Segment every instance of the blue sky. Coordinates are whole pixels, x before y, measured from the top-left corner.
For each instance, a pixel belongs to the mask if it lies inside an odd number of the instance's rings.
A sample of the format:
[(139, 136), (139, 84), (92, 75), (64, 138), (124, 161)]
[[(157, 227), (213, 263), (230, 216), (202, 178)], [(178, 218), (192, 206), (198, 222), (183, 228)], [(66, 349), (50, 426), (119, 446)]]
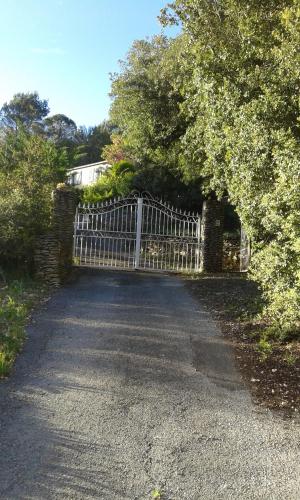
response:
[[(134, 40), (147, 37), (162, 32), (157, 18), (161, 8), (166, 5), (167, 0), (0, 0), (1, 25), (0, 34), (0, 106), (18, 92), (38, 91), (41, 98), (49, 99), (51, 114), (63, 113), (75, 120), (78, 125), (94, 125), (107, 118), (110, 101), (108, 94), (110, 87), (109, 73), (118, 71), (118, 61), (124, 58)], [(166, 34), (175, 35), (175, 30), (169, 30)]]

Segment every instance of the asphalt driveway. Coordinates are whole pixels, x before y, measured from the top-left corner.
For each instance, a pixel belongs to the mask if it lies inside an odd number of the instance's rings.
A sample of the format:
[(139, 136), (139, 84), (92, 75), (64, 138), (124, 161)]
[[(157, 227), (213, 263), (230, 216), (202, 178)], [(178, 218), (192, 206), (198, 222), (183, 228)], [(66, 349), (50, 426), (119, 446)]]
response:
[(34, 321), (28, 330), (29, 339), (10, 380), (0, 383), (0, 499), (120, 499), (137, 500), (150, 499), (154, 487), (165, 494), (163, 498), (171, 500), (300, 499), (300, 427), (255, 407), (235, 368), (232, 354), (210, 317), (189, 294), (182, 281), (176, 277), (159, 274), (124, 272), (97, 272), (85, 271), (77, 282), (62, 289), (34, 316)]

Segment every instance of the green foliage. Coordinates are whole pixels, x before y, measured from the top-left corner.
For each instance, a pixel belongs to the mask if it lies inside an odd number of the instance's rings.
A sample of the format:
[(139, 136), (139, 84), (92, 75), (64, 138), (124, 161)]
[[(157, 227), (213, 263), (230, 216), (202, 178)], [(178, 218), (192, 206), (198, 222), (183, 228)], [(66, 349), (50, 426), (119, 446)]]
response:
[(118, 196), (127, 196), (132, 190), (134, 185), (133, 180), (136, 172), (135, 167), (132, 163), (123, 160), (113, 165), (113, 166), (109, 169), (92, 185), (85, 188), (82, 195), (83, 202), (89, 202), (93, 203), (106, 200)]
[(121, 134), (117, 133), (112, 133), (111, 138), (111, 144), (108, 144), (103, 148), (102, 153), (103, 158), (110, 164), (112, 165), (122, 160), (131, 160), (131, 156), (129, 150), (126, 146), (125, 138)]
[(3, 105), (0, 112), (0, 121), (2, 126), (12, 129), (16, 129), (20, 126), (29, 130), (40, 130), (40, 126), (43, 119), (49, 112), (48, 101), (40, 99), (37, 92), (31, 93), (17, 93), (10, 102)]
[(181, 173), (172, 170), (167, 166), (148, 163), (139, 167), (133, 180), (133, 188), (140, 192), (147, 191), (151, 193), (155, 198), (161, 199), (170, 203), (176, 207), (185, 210), (200, 212), (202, 202), (201, 183), (197, 179), (189, 182), (189, 183), (184, 182)]
[(291, 353), (287, 352), (284, 357), (284, 361), (290, 366), (291, 366), (295, 365), (298, 360), (298, 357), (295, 355)]
[(113, 144), (104, 149), (104, 153), (107, 160), (120, 158), (130, 159), (136, 164), (137, 170), (132, 187), (140, 191), (149, 191), (152, 195), (170, 202), (179, 207), (190, 210), (200, 210), (202, 202), (200, 187), (201, 178), (197, 175), (192, 178), (186, 179), (181, 164), (180, 151), (181, 145), (180, 140), (186, 131), (187, 121), (181, 107), (184, 100), (181, 92), (182, 82), (187, 76), (184, 54), (185, 47), (180, 37), (174, 40), (169, 40), (163, 36), (156, 36), (152, 40), (142, 41), (136, 41), (121, 66), (121, 73), (113, 75), (112, 84), (112, 92), (113, 102), (111, 110), (111, 119), (117, 125), (119, 133), (112, 137)]
[(77, 131), (77, 127), (75, 122), (63, 114), (57, 114), (49, 117), (45, 118), (44, 123), (44, 135), (51, 140), (58, 146), (68, 145), (68, 141), (73, 141)]
[(0, 141), (0, 258), (2, 262), (21, 265), (28, 268), (32, 260), (36, 237), (46, 231), (50, 223), (51, 205), (51, 193), (56, 184), (64, 179), (65, 175), (66, 159), (63, 153), (58, 151), (53, 144), (36, 135), (31, 135), (23, 131), (7, 133), (4, 141)]
[(181, 109), (188, 119), (188, 126), (181, 140), (182, 148), (180, 152), (182, 166), (191, 177), (198, 175), (204, 177), (207, 191), (214, 190), (219, 195), (228, 194), (253, 242), (254, 254), (252, 265), (252, 276), (261, 284), (267, 304), (265, 312), (282, 338), (299, 332), (300, 318), (300, 159), (299, 106), (300, 59), (299, 54), (300, 13), (298, 1), (272, 0), (266, 2), (239, 0), (222, 0), (218, 2), (208, 2), (204, 0), (177, 0), (163, 12), (162, 20), (166, 23), (182, 22), (184, 35), (180, 40), (187, 45), (186, 64), (190, 69), (191, 78), (182, 80), (183, 103)]
[(103, 175), (98, 180), (95, 184), (86, 187), (83, 192), (82, 199), (85, 202), (89, 202), (93, 203), (106, 200), (118, 196), (125, 196), (134, 191), (143, 192), (149, 191), (154, 197), (165, 200), (179, 208), (198, 211), (202, 200), (199, 183), (195, 182), (186, 185), (181, 179), (179, 174), (175, 175), (166, 167), (150, 164), (139, 166), (134, 165), (130, 162), (122, 160), (115, 164)]
[(46, 118), (42, 123), (43, 129), (41, 133), (44, 137), (54, 143), (57, 148), (65, 151), (68, 159), (68, 163), (70, 167), (96, 162), (103, 159), (103, 151), (105, 147), (111, 143), (111, 134), (113, 127), (105, 121), (97, 126), (88, 128), (84, 127), (77, 128), (76, 123), (65, 115), (58, 114)]
[(180, 43), (176, 40), (172, 41), (162, 36), (158, 36), (149, 41), (135, 41), (126, 59), (122, 64), (120, 74), (113, 75), (112, 82), (112, 92), (113, 102), (111, 110), (112, 121), (117, 125), (122, 133), (123, 142), (130, 156), (139, 164), (145, 164), (168, 165), (177, 169), (177, 156), (178, 140), (185, 129), (185, 121), (180, 112), (180, 104), (182, 100), (176, 80), (180, 81), (179, 75), (184, 71), (180, 54)]
[(0, 377), (7, 376), (9, 373), (16, 356), (21, 349), (25, 338), (25, 326), (29, 312), (38, 299), (42, 292), (41, 286), (33, 282), (27, 281), (14, 280), (0, 290)]
[(85, 127), (80, 127), (77, 131), (72, 140), (72, 142), (69, 146), (71, 155), (70, 160), (71, 166), (76, 166), (84, 164), (93, 163), (105, 159), (104, 148), (111, 144), (111, 135), (113, 131), (113, 126), (105, 121), (97, 126), (86, 129)]
[(265, 360), (272, 354), (273, 348), (272, 344), (267, 340), (265, 338), (261, 338), (258, 343), (258, 349), (261, 355), (261, 359), (264, 360)]
[(300, 13), (298, 0), (271, 0), (267, 2), (256, 0), (222, 0), (218, 1), (196, 0), (175, 0), (161, 13), (162, 24), (182, 24), (182, 33), (174, 40), (160, 36), (146, 41), (136, 41), (122, 64), (120, 73), (113, 76), (111, 117), (121, 133), (121, 142), (139, 169), (135, 182), (145, 185), (149, 181), (150, 190), (164, 178), (165, 168), (175, 178), (183, 178), (187, 184), (197, 183), (205, 194), (213, 192), (219, 197), (226, 195), (236, 210), (253, 244), (252, 276), (261, 284), (266, 304), (265, 313), (282, 337), (296, 335), (300, 327), (300, 141), (299, 103), (300, 73)]
[(104, 159), (103, 152), (104, 148), (111, 143), (111, 136), (114, 127), (110, 124), (104, 120), (100, 125), (90, 128), (87, 141), (88, 157), (88, 162), (91, 163), (99, 161)]
[(82, 127), (77, 128), (76, 123), (64, 114), (56, 114), (48, 117), (49, 111), (48, 101), (40, 99), (38, 93), (19, 93), (14, 96), (10, 102), (4, 104), (0, 111), (0, 135), (3, 139), (8, 132), (24, 130), (33, 135), (38, 135), (51, 142), (65, 155), (69, 167), (96, 162), (104, 158), (102, 153), (105, 146), (111, 143), (111, 134), (114, 128), (111, 124), (105, 121), (97, 126), (88, 128)]
[(100, 160), (103, 147), (110, 143), (110, 134), (113, 127), (105, 122), (98, 126), (89, 129), (81, 128), (77, 129), (75, 122), (63, 114), (47, 116), (49, 112), (48, 101), (39, 99), (39, 95), (35, 92), (26, 94), (16, 94), (10, 102), (3, 105), (0, 111), (0, 261), (3, 266), (24, 268), (28, 270), (32, 267), (36, 238), (48, 230), (50, 223), (52, 203), (51, 198), (51, 192), (58, 183), (65, 180), (66, 169), (71, 165)]

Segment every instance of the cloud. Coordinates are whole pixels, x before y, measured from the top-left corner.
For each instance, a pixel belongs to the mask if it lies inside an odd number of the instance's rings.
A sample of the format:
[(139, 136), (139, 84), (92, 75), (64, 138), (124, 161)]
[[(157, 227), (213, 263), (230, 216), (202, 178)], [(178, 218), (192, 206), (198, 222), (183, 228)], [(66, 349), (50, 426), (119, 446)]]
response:
[(49, 48), (45, 48), (37, 47), (31, 49), (31, 52), (35, 54), (48, 55), (65, 55), (66, 51), (58, 47)]

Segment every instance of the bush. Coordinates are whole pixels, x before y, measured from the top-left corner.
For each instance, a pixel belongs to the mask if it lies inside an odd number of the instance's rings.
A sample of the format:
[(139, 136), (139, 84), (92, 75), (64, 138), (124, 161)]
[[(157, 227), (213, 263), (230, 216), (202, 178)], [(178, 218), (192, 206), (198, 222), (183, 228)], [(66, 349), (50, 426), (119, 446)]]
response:
[(51, 193), (56, 184), (65, 178), (65, 158), (63, 152), (59, 153), (54, 145), (38, 136), (31, 136), (22, 131), (7, 133), (0, 143), (0, 260), (9, 266), (21, 265), (30, 268), (37, 236), (46, 231), (50, 223), (51, 209)]
[(86, 187), (83, 192), (82, 197), (82, 201), (86, 203), (94, 203), (103, 201), (115, 197), (128, 195), (134, 188), (134, 181), (136, 170), (133, 164), (124, 160), (122, 160), (115, 164), (100, 177), (95, 184)]

